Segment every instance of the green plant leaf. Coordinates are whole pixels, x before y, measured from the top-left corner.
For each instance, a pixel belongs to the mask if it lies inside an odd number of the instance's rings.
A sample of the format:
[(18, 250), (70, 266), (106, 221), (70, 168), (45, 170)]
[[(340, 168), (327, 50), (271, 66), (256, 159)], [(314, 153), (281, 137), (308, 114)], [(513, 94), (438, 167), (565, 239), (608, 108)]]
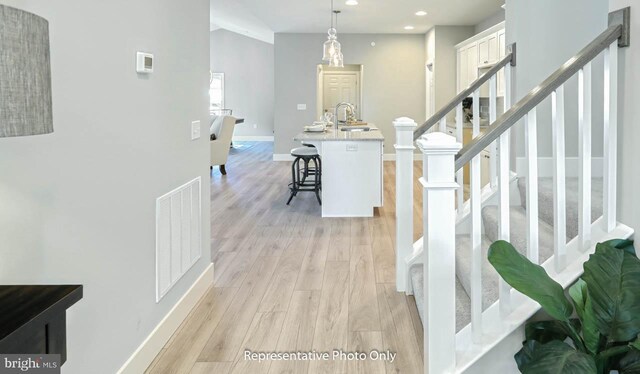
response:
[(576, 283), (569, 288), (569, 294), (574, 304), (576, 312), (581, 320), (583, 319), (585, 305), (587, 297), (587, 290), (586, 283), (582, 279), (578, 279)]
[(607, 337), (609, 341), (618, 342), (625, 342), (635, 339), (640, 331), (640, 296), (638, 292), (640, 288), (640, 260), (634, 255), (625, 250), (626, 246), (621, 241), (616, 247), (609, 244), (597, 244), (595, 252), (584, 265), (585, 272), (583, 278), (587, 285), (589, 298), (591, 302), (595, 323), (601, 334)]
[(587, 349), (591, 354), (595, 354), (599, 352), (601, 348), (601, 344), (604, 343), (598, 327), (593, 307), (591, 298), (587, 297), (585, 306), (584, 311), (584, 315), (582, 321), (582, 333), (584, 342)]
[[(563, 341), (568, 337), (572, 337), (572, 332), (564, 322), (553, 320), (555, 321), (536, 321), (527, 323), (525, 329), (525, 336), (527, 341), (535, 340), (539, 343), (544, 344), (556, 340)], [(580, 330), (580, 321), (577, 319), (572, 319), (571, 322), (574, 328), (574, 332)]]
[(640, 351), (640, 336), (638, 336), (634, 341), (629, 344), (631, 347), (635, 348), (635, 349)]
[(531, 360), (520, 370), (524, 374), (585, 374), (596, 373), (596, 365), (593, 357), (578, 351), (564, 342), (558, 341), (554, 341), (535, 348)]
[(576, 311), (582, 323), (582, 333), (585, 347), (590, 354), (595, 354), (600, 350), (601, 336), (597, 327), (592, 305), (591, 301), (588, 296), (588, 288), (586, 282), (579, 278), (578, 281), (569, 289), (569, 293), (574, 303)]
[(600, 244), (613, 247), (619, 249), (621, 249), (635, 256), (636, 256), (636, 252), (632, 240), (620, 239), (611, 239), (613, 240), (606, 241)]
[(534, 264), (525, 257), (520, 254), (511, 244), (505, 241), (496, 241), (489, 247), (488, 256), (489, 261), (506, 282), (520, 292), (524, 294), (540, 304), (545, 311), (554, 318), (569, 323), (569, 319), (573, 312), (573, 308), (570, 302), (566, 298), (562, 286), (549, 277), (545, 270), (540, 266)]
[(515, 354), (514, 358), (521, 373), (523, 369), (532, 360), (536, 350), (543, 345), (535, 340), (528, 340), (523, 343), (523, 347), (520, 351)]
[(622, 357), (617, 368), (621, 374), (640, 374), (640, 351), (633, 349)]

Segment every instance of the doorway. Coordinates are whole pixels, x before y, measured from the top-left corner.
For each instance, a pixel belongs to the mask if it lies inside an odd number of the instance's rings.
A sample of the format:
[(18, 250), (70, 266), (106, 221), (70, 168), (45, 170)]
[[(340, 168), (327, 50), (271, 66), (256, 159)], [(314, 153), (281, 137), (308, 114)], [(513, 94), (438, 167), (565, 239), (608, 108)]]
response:
[[(333, 113), (335, 108), (338, 103), (345, 102), (351, 103), (355, 109), (355, 114), (357, 118), (362, 119), (362, 83), (363, 69), (362, 65), (347, 65), (343, 68), (334, 68), (323, 65), (318, 65), (318, 79), (317, 84), (318, 88), (317, 97), (317, 118), (320, 119), (325, 112)], [(345, 118), (344, 110), (337, 114), (341, 120)]]

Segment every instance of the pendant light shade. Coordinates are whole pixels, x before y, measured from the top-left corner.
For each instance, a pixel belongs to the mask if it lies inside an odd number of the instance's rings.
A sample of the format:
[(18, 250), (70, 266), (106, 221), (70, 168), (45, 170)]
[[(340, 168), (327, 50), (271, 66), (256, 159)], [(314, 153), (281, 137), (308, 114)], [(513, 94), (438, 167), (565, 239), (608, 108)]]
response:
[(324, 42), (323, 49), (323, 61), (330, 62), (333, 55), (340, 51), (341, 47), (340, 43), (337, 40), (336, 31), (334, 28), (330, 28), (328, 34), (328, 40)]
[(331, 26), (328, 31), (328, 36), (327, 41), (324, 42), (323, 47), (323, 56), (322, 60), (328, 62), (330, 66), (337, 67), (343, 67), (342, 58), (341, 48), (341, 44), (337, 39), (337, 31), (334, 27), (333, 18), (335, 13), (336, 21), (336, 27), (337, 25), (337, 16), (341, 11), (334, 11), (333, 6), (333, 0), (331, 2)]
[(344, 67), (344, 60), (342, 52), (337, 52), (339, 53), (334, 54), (330, 61), (329, 66), (334, 67), (340, 67), (340, 68)]

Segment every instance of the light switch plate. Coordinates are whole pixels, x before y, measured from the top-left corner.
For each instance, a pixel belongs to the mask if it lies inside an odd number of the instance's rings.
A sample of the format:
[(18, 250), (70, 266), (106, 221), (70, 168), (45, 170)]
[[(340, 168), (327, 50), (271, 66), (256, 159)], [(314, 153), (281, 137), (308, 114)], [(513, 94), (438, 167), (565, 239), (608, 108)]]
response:
[(346, 147), (346, 151), (349, 152), (357, 152), (358, 150), (358, 145), (356, 144), (347, 144)]
[(297, 110), (305, 110), (307, 109), (307, 105), (305, 104), (298, 104), (297, 106)]
[(200, 138), (201, 134), (201, 124), (199, 120), (197, 121), (192, 121), (191, 124), (191, 140), (195, 140)]

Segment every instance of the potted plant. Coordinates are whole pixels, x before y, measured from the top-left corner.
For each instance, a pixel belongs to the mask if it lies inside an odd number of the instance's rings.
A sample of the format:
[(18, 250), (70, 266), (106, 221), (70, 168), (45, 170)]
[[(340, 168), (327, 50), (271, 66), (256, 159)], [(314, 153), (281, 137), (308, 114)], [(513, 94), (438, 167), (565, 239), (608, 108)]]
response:
[(515, 289), (539, 303), (544, 311), (554, 320), (530, 322), (525, 327), (525, 339), (522, 349), (514, 356), (520, 372), (528, 374), (545, 373), (591, 373), (604, 374), (616, 370), (623, 374), (640, 373), (640, 273), (640, 260), (636, 255), (632, 240), (614, 240), (597, 244), (595, 252), (584, 265), (584, 274), (569, 290), (569, 299), (565, 295), (562, 286), (553, 280), (542, 267), (534, 264), (521, 254), (508, 242), (498, 241), (492, 244), (488, 253), (489, 261), (506, 282)]

